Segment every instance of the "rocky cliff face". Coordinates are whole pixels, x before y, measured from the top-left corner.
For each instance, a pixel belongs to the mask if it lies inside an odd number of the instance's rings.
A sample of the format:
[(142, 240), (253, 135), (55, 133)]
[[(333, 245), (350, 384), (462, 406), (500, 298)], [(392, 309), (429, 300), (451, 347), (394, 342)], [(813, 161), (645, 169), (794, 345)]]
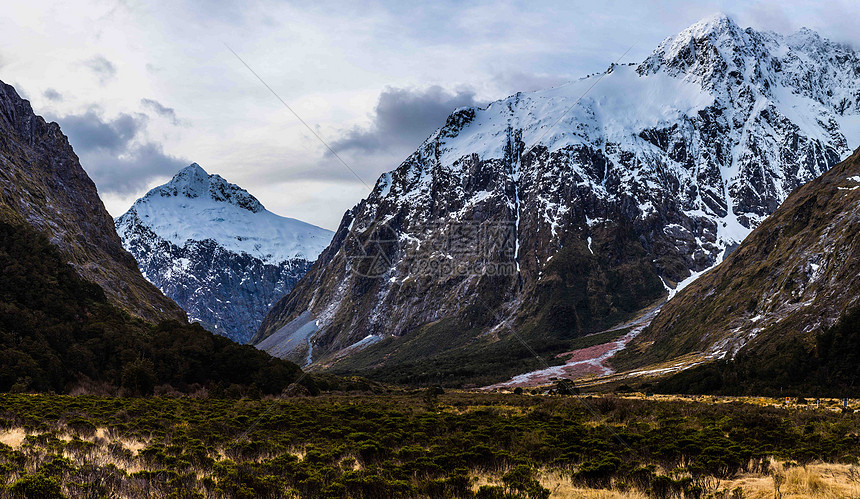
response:
[(848, 310), (860, 303), (860, 148), (849, 159), (792, 193), (781, 207), (754, 231), (724, 263), (692, 284), (666, 305), (650, 327), (636, 342), (648, 346), (642, 351), (653, 360), (664, 360), (692, 352), (702, 352), (709, 359), (733, 358), (742, 349), (759, 349), (769, 344), (785, 345), (791, 340), (814, 345), (814, 335), (829, 328)]
[[(367, 369), (388, 369), (406, 359), (404, 337), (434, 333), (433, 357), (461, 347), (464, 334), (473, 343), (500, 341), (513, 329), (522, 337), (563, 339), (580, 336), (628, 317), (715, 265), (796, 188), (821, 174), (850, 153), (848, 137), (860, 131), (860, 61), (854, 52), (806, 30), (787, 36), (742, 29), (726, 16), (715, 16), (667, 39), (641, 64), (620, 66), (557, 88), (509, 97), (483, 109), (461, 108), (398, 168), (382, 176), (369, 196), (347, 213), (332, 243), (304, 279), (267, 316), (255, 341), (281, 355), (302, 357), (312, 350), (314, 359), (345, 365), (358, 361)], [(297, 340), (293, 331), (306, 332), (313, 330), (306, 342)], [(441, 333), (440, 324), (454, 324)]]
[(99, 197), (95, 185), (82, 168), (67, 139), (56, 123), (46, 123), (44, 119), (34, 114), (29, 102), (19, 97), (13, 87), (0, 82), (0, 189), (0, 203), (6, 205), (50, 239), (84, 279), (102, 287), (112, 302), (133, 315), (149, 321), (169, 319), (185, 320), (185, 314), (179, 307), (143, 278), (132, 256), (123, 249), (112, 222)]
[(277, 300), (284, 296), (307, 271), (316, 257), (331, 239), (331, 232), (299, 221), (278, 216), (266, 210), (258, 200), (246, 191), (216, 175), (209, 175), (198, 164), (192, 164), (175, 175), (171, 181), (153, 189), (116, 220), (116, 226), (124, 245), (135, 257), (145, 277), (186, 310), (191, 320), (200, 322), (211, 331), (245, 344), (255, 332), (265, 314)]

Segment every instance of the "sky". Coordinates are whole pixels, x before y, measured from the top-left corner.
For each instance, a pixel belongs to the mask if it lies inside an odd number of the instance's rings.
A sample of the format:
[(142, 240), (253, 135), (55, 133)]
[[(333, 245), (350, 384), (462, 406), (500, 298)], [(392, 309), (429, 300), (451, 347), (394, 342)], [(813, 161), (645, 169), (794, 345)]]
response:
[[(250, 191), (272, 212), (336, 230), (344, 212), (366, 196), (380, 174), (395, 168), (458, 107), (484, 104), (516, 93), (554, 86), (605, 69), (629, 49), (622, 62), (640, 62), (665, 38), (714, 13), (724, 12), (743, 27), (789, 33), (806, 26), (833, 40), (860, 46), (860, 33), (856, 29), (857, 2), (714, 1), (592, 1), (392, 2), (264, 1), (50, 1), (5, 2), (0, 19), (0, 79), (31, 101), (36, 113), (60, 124), (112, 215), (119, 216), (140, 196), (193, 161)], [(258, 75), (313, 130), (312, 134), (253, 73)], [(314, 132), (343, 159), (350, 171), (314, 136)]]

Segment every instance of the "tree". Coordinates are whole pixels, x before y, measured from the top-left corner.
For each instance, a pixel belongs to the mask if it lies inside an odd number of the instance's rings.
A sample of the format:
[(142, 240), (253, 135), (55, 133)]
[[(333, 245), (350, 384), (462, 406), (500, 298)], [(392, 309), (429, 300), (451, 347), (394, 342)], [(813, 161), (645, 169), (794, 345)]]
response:
[(125, 365), (122, 370), (121, 381), (122, 387), (128, 390), (134, 395), (149, 395), (153, 393), (156, 381), (155, 370), (153, 363), (148, 359), (138, 359)]

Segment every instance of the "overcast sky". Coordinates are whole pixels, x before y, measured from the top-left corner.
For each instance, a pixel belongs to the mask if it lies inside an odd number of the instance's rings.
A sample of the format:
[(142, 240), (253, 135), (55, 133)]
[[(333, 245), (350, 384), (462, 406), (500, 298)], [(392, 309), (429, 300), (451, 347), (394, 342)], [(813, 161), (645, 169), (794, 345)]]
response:
[[(366, 196), (380, 173), (394, 168), (459, 106), (483, 104), (522, 91), (552, 86), (604, 69), (633, 45), (623, 62), (640, 62), (666, 37), (715, 12), (725, 12), (741, 25), (787, 33), (806, 26), (833, 40), (859, 45), (856, 2), (795, 3), (778, 1), (702, 2), (591, 1), (455, 2), (389, 2), (261, 1), (241, 3), (225, 1), (47, 1), (5, 2), (0, 13), (0, 78), (30, 100), (37, 113), (60, 123), (113, 216), (121, 215), (135, 199), (192, 161), (251, 191), (272, 212), (335, 229), (344, 211)], [(344, 168), (226, 47), (233, 48), (358, 173), (364, 184)]]

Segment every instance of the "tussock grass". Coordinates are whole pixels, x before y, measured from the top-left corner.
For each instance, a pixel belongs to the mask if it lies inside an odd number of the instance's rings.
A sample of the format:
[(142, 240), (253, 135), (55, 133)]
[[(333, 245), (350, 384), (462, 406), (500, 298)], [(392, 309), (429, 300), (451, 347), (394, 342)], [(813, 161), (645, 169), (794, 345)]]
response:
[(15, 449), (19, 449), (28, 433), (22, 428), (12, 428), (0, 431), (0, 443), (7, 445)]
[[(776, 460), (771, 460), (771, 473), (763, 474), (744, 474), (734, 479), (721, 481), (720, 485), (711, 497), (731, 499), (737, 489), (741, 489), (743, 499), (773, 499), (777, 497), (784, 499), (839, 499), (860, 497), (860, 466), (835, 463), (816, 463), (803, 466), (792, 466)], [(596, 489), (577, 487), (570, 479), (570, 474), (553, 471), (546, 471), (540, 474), (539, 482), (550, 491), (550, 499), (650, 499), (649, 495), (638, 490)], [(499, 484), (501, 480), (483, 475), (478, 478), (477, 484)], [(781, 483), (778, 496), (774, 483), (774, 476), (781, 477)]]
[[(335, 499), (382, 497), (494, 497), (507, 499), (568, 498), (644, 498), (658, 484), (675, 494), (651, 497), (735, 499), (737, 489), (744, 499), (774, 497), (777, 481), (784, 498), (860, 497), (860, 450), (852, 436), (860, 433), (860, 415), (737, 403), (605, 396), (573, 397), (451, 392), (429, 398), (417, 392), (384, 396), (325, 396), (266, 401), (180, 398), (125, 399), (94, 397), (0, 395), (0, 487), (51, 486), (66, 497), (193, 497), (214, 498), (241, 497), (315, 497)], [(14, 496), (9, 488), (0, 488), (0, 499)], [(613, 435), (623, 435), (630, 447), (621, 445)]]

